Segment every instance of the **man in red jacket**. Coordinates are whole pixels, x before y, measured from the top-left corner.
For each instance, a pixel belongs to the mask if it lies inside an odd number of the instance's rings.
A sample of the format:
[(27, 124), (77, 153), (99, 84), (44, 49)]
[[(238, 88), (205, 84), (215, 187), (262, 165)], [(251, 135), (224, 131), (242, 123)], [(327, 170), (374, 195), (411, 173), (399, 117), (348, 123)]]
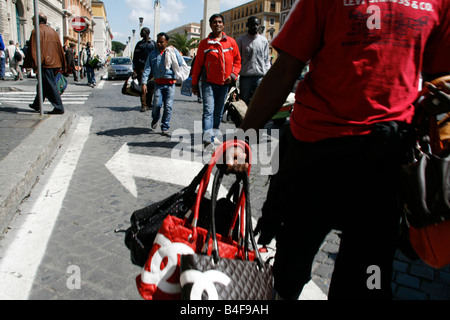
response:
[(221, 121), (224, 106), (230, 83), (236, 80), (239, 74), (241, 67), (241, 59), (236, 41), (223, 32), (224, 24), (224, 19), (222, 15), (218, 14), (214, 14), (209, 20), (212, 31), (208, 37), (200, 42), (195, 63), (193, 67), (192, 82), (192, 92), (198, 96), (199, 92), (198, 81), (202, 81), (203, 110), (202, 123), (204, 148), (219, 142), (216, 137)]

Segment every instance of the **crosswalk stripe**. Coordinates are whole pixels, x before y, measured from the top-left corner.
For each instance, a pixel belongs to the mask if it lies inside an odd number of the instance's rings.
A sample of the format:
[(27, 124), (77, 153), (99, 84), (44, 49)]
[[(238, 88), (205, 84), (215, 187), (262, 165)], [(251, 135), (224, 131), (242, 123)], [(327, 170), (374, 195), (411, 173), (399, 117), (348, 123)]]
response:
[[(0, 93), (0, 102), (6, 103), (23, 104), (29, 104), (33, 102), (36, 94), (36, 92), (22, 92), (16, 91), (14, 92), (6, 92)], [(85, 103), (90, 97), (90, 93), (82, 92), (79, 93), (75, 92), (65, 92), (61, 97), (63, 104), (74, 105), (81, 105)], [(44, 105), (52, 104), (46, 100), (44, 103)]]

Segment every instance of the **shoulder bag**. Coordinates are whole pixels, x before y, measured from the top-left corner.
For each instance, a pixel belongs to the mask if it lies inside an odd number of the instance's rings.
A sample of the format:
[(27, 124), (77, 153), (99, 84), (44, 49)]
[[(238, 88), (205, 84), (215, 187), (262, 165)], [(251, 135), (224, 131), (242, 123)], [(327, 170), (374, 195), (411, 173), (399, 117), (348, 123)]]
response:
[[(440, 137), (435, 114), (432, 110), (427, 109), (423, 104), (417, 102), (415, 118), (413, 122), (415, 129), (416, 136), (414, 150), (414, 159), (409, 163), (403, 166), (401, 173), (401, 189), (404, 201), (405, 219), (409, 226), (409, 237), (411, 245), (419, 257), (426, 263), (435, 268), (441, 268), (450, 263), (450, 150), (445, 150)], [(433, 81), (436, 86), (443, 81), (450, 81), (450, 75)], [(426, 89), (421, 95), (428, 94)]]

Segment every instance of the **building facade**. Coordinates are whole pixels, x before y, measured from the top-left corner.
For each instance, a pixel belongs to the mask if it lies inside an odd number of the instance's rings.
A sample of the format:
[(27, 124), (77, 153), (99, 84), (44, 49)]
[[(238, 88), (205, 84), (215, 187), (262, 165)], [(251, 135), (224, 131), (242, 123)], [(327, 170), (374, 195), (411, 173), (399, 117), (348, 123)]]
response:
[(280, 29), (282, 28), (287, 19), (292, 8), (297, 0), (283, 0), (282, 2), (280, 16)]
[[(71, 22), (75, 16), (83, 16), (88, 22), (88, 27), (81, 37), (82, 44), (93, 41), (94, 28), (93, 13), (91, 6), (91, 0), (38, 0), (38, 6), (39, 12), (45, 13), (48, 19), (47, 24), (55, 30), (60, 37), (62, 44), (68, 45), (71, 43), (78, 43), (78, 34), (73, 31)], [(34, 7), (34, 0), (0, 0), (0, 33), (5, 41), (9, 42), (11, 40), (23, 47), (29, 38), (34, 27), (32, 20), (35, 12)]]
[(107, 18), (107, 14), (105, 6), (103, 2), (101, 1), (92, 0), (92, 6), (94, 26), (94, 39), (93, 44), (95, 51), (99, 56), (105, 60), (110, 56), (112, 47), (112, 32)]
[[(34, 16), (34, 0), (0, 0), (0, 33), (5, 41), (8, 42), (11, 40), (23, 47), (31, 35), (31, 33), (34, 28), (32, 21), (32, 17)], [(59, 35), (63, 42), (63, 29), (64, 29), (62, 16), (63, 16), (63, 0), (39, 0), (38, 4), (39, 11), (45, 13), (48, 19), (47, 24), (53, 28)]]
[[(170, 36), (174, 34), (179, 34), (186, 35), (187, 40), (194, 39), (194, 38), (199, 39), (200, 39), (201, 35), (201, 27), (200, 23), (196, 23), (192, 22), (171, 30), (166, 33)], [(196, 55), (197, 49), (196, 47), (196, 49), (192, 49), (189, 54), (192, 57)]]
[(76, 17), (84, 17), (87, 22), (88, 26), (84, 32), (80, 34), (80, 41), (83, 46), (88, 42), (93, 44), (94, 34), (94, 24), (92, 6), (91, 7), (92, 0), (63, 0), (63, 15), (62, 15), (64, 30), (63, 42), (66, 46), (72, 43), (78, 44), (78, 33), (73, 30), (72, 25), (72, 20)]
[[(282, 1), (284, 0), (254, 0), (247, 3), (220, 13), (224, 16), (225, 22), (225, 26), (224, 30), (226, 34), (236, 39), (240, 36), (248, 32), (246, 25), (247, 21), (250, 16), (256, 16), (261, 22), (259, 33), (268, 39), (269, 43), (280, 30), (280, 16)], [(277, 55), (276, 51), (271, 47), (269, 48), (272, 59), (276, 59)]]

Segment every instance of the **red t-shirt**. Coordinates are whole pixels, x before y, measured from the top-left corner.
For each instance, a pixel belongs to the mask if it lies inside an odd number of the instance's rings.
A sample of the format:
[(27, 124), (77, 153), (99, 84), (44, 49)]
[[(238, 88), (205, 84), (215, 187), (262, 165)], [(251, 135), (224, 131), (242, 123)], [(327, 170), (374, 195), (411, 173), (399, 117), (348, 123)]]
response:
[(411, 121), (414, 112), (412, 104), (418, 93), (421, 69), (430, 73), (446, 72), (450, 71), (450, 0), (428, 0), (422, 1), (400, 0), (298, 0), (284, 26), (272, 43), (277, 50), (283, 51), (304, 62), (310, 61), (310, 71), (299, 85), (296, 94), (296, 103), (291, 119), (291, 128), (294, 135), (298, 140), (312, 142), (328, 138), (370, 133), (372, 123), (388, 121)]

